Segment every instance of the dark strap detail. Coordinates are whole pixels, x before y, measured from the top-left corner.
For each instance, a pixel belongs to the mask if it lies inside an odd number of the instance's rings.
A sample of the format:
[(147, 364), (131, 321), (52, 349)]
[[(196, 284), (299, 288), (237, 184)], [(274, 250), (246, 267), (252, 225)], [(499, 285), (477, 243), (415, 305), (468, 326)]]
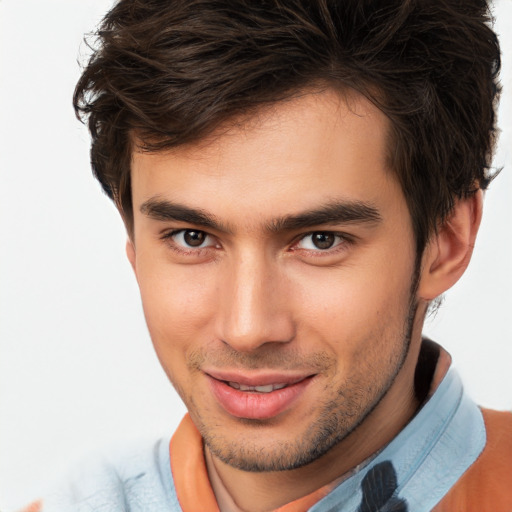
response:
[(365, 476), (361, 484), (363, 498), (357, 512), (407, 512), (408, 509), (406, 501), (396, 496), (397, 480), (396, 472), (393, 465), (390, 461), (384, 461), (371, 468)]

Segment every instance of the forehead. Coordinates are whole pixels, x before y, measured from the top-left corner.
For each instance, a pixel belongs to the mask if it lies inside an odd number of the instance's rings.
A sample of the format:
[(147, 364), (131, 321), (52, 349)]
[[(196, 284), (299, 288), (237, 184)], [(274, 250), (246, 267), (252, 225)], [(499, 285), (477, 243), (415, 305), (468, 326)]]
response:
[(387, 186), (396, 187), (396, 180), (388, 168), (388, 143), (389, 121), (381, 111), (362, 96), (352, 92), (341, 95), (331, 90), (304, 94), (264, 109), (247, 119), (233, 121), (221, 127), (213, 134), (197, 143), (181, 146), (168, 151), (153, 153), (134, 151), (132, 165), (132, 186), (135, 213), (146, 200), (159, 197), (201, 208), (210, 211), (224, 210), (227, 215), (234, 215), (226, 201), (236, 204), (239, 210), (234, 216), (250, 211), (257, 215), (284, 215), (315, 207), (321, 202), (340, 199), (370, 201), (379, 197)]

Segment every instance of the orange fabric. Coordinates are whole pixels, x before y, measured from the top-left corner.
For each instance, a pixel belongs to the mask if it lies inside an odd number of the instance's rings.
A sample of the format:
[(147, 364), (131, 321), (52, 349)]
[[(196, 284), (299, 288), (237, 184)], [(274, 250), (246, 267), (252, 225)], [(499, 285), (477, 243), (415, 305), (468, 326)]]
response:
[(42, 503), (41, 501), (37, 501), (35, 502), (34, 502), (29, 505), (21, 510), (20, 512), (41, 512), (42, 510)]
[(483, 415), (486, 427), (487, 443), (482, 453), (472, 466), (468, 469), (432, 512), (512, 512), (512, 414), (508, 412), (491, 411), (483, 409)]
[[(172, 438), (170, 444), (170, 451), (171, 469), (178, 499), (184, 512), (219, 512), (218, 505), (211, 487), (204, 458), (202, 438), (188, 414), (186, 414)], [(275, 510), (274, 512), (305, 512), (332, 490), (332, 485), (327, 485), (306, 496), (302, 497)]]
[(209, 481), (204, 458), (202, 438), (192, 421), (189, 414), (186, 414), (177, 429), (170, 442), (170, 451), (171, 469), (178, 499), (184, 512), (219, 512), (217, 503)]

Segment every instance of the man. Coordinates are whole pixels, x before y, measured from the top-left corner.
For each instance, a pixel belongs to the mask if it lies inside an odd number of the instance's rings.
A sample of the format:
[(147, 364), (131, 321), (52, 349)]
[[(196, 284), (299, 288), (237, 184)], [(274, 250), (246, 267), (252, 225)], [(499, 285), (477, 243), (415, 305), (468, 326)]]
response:
[(492, 177), (488, 170), (494, 143), (499, 50), (484, 1), (261, 1), (155, 1), (121, 0), (107, 15), (99, 31), (99, 44), (78, 84), (74, 99), (78, 115), (90, 124), (93, 172), (119, 209), (128, 231), (127, 253), (139, 285), (148, 328), (160, 362), (189, 411), (169, 444), (159, 443), (154, 452), (129, 455), (70, 484), (72, 492), (47, 503), (47, 509), (67, 510), (302, 511), (504, 511), (511, 510), (512, 415), (480, 410), (464, 393), (445, 350), (420, 335), (428, 307), (461, 277), (469, 262), (482, 214), (482, 193)]

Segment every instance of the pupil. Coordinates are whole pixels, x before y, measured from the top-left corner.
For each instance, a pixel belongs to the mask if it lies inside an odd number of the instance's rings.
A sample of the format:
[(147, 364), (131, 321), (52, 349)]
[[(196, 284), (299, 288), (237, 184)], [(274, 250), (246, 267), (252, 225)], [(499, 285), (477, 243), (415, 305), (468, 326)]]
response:
[(314, 233), (312, 237), (313, 244), (320, 249), (326, 249), (330, 248), (334, 244), (335, 238), (333, 234), (320, 232), (318, 233)]
[(204, 242), (205, 236), (204, 232), (200, 231), (188, 230), (184, 232), (184, 239), (188, 246), (196, 247), (199, 246)]

